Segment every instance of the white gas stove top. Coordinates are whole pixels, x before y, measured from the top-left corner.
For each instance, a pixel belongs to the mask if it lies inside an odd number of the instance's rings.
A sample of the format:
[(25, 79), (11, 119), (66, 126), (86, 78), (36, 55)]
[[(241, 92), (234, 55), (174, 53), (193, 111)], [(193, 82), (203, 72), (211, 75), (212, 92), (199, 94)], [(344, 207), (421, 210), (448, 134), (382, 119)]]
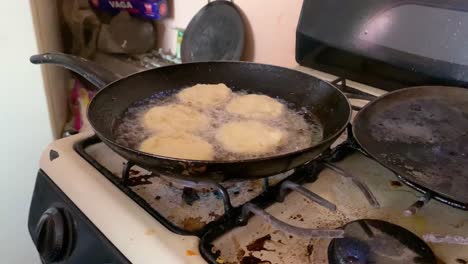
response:
[[(131, 263), (207, 263), (199, 249), (201, 231), (207, 223), (219, 218), (224, 212), (221, 197), (206, 189), (194, 193), (183, 189), (183, 183), (169, 181), (167, 178), (149, 174), (143, 170), (134, 167), (130, 174), (130, 190), (145, 203), (179, 230), (186, 230), (186, 234), (178, 234), (170, 230), (131, 197), (120, 189), (74, 150), (75, 144), (91, 137), (93, 133), (81, 133), (52, 143), (45, 152), (41, 160), (41, 168)], [(432, 200), (414, 216), (403, 216), (403, 211), (420, 198), (421, 194), (399, 183), (392, 173), (374, 161), (359, 154), (353, 154), (337, 164), (366, 183), (379, 202), (380, 208), (372, 207), (352, 181), (328, 169), (321, 171), (316, 181), (302, 185), (336, 205), (337, 210), (333, 212), (312, 202), (294, 191), (281, 203), (277, 202), (266, 209), (268, 213), (291, 225), (307, 228), (334, 229), (356, 219), (380, 219), (402, 226), (420, 237), (430, 233), (454, 236), (468, 236), (468, 213)], [(245, 226), (238, 227), (218, 237), (212, 244), (220, 253), (217, 263), (252, 263), (260, 260), (273, 263), (327, 263), (327, 249), (331, 239), (311, 239), (292, 235), (274, 228), (257, 216), (253, 216)], [(118, 181), (126, 162), (101, 142), (86, 147), (85, 152), (111, 173)], [(468, 245), (428, 243), (440, 263), (468, 263)], [(241, 205), (262, 192), (262, 180), (243, 183), (233, 183), (226, 186), (234, 206)], [(349, 86), (365, 90), (375, 95), (383, 94), (381, 90), (348, 82)], [(326, 80), (335, 79), (331, 76), (298, 66), (298, 70), (307, 72)], [(291, 173), (276, 176), (270, 181), (270, 185), (286, 177)], [(50, 160), (50, 150), (56, 151), (60, 158)], [(253, 246), (254, 241), (261, 242), (260, 246)]]

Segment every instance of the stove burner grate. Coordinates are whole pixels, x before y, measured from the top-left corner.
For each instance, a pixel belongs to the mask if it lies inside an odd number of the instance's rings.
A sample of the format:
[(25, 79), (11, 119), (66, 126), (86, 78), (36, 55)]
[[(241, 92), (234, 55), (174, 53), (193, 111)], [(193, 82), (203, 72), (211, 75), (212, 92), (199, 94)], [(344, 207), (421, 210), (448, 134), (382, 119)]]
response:
[(181, 228), (171, 222), (158, 212), (152, 208), (147, 201), (131, 190), (130, 186), (131, 180), (130, 182), (129, 178), (131, 174), (131, 166), (124, 166), (123, 174), (124, 176), (122, 179), (115, 176), (114, 174), (101, 164), (89, 154), (87, 153), (86, 148), (93, 145), (100, 143), (101, 141), (97, 136), (93, 136), (85, 139), (75, 144), (74, 147), (75, 151), (103, 175), (111, 182), (128, 196), (153, 217), (157, 220), (172, 232), (182, 235), (200, 235), (196, 232), (189, 231)]
[[(270, 215), (263, 210), (276, 202), (281, 202), (289, 192), (294, 191), (299, 193), (308, 199), (330, 210), (336, 210), (336, 206), (330, 202), (306, 189), (299, 184), (315, 181), (318, 175), (325, 166), (321, 160), (317, 160), (310, 163), (303, 167), (296, 169), (293, 174), (285, 178), (275, 185), (271, 185), (268, 178), (264, 179), (262, 186), (263, 191), (256, 197), (245, 203), (235, 207), (232, 205), (229, 193), (225, 187), (218, 183), (199, 181), (201, 182), (184, 181), (183, 183), (179, 182), (187, 188), (200, 189), (211, 189), (222, 199), (224, 206), (224, 214), (217, 219), (207, 224), (198, 230), (186, 230), (176, 225), (152, 207), (149, 203), (130, 188), (142, 180), (144, 185), (149, 178), (157, 176), (145, 175), (145, 179), (140, 179), (132, 173), (133, 164), (127, 162), (123, 169), (121, 178), (115, 175), (101, 164), (84, 150), (92, 145), (100, 143), (100, 139), (95, 136), (84, 140), (75, 144), (74, 148), (78, 153), (109, 180), (157, 220), (170, 230), (175, 233), (182, 235), (194, 235), (201, 238), (200, 247), (201, 254), (211, 263), (216, 263), (217, 255), (212, 253), (212, 242), (218, 237), (232, 229), (239, 226), (246, 225), (249, 218), (254, 214), (262, 218), (267, 222), (279, 229), (281, 229), (294, 234), (335, 238), (342, 236), (343, 230), (320, 230), (301, 228), (295, 227), (281, 221)], [(193, 189), (187, 192), (194, 196)]]
[[(75, 151), (87, 161), (109, 180), (152, 216), (172, 232), (182, 235), (195, 235), (201, 238), (199, 248), (201, 253), (206, 260), (211, 263), (216, 263), (218, 254), (212, 252), (212, 242), (217, 238), (236, 227), (246, 225), (249, 218), (254, 214), (260, 217), (265, 221), (277, 228), (293, 234), (315, 237), (325, 237), (334, 238), (343, 236), (343, 231), (339, 229), (331, 230), (319, 230), (295, 227), (283, 222), (268, 214), (264, 209), (277, 202), (282, 202), (289, 192), (294, 191), (302, 195), (306, 198), (330, 210), (337, 210), (335, 205), (301, 186), (301, 184), (315, 181), (322, 170), (326, 167), (334, 167), (336, 172), (345, 177), (351, 177), (342, 173), (340, 168), (327, 161), (334, 155), (339, 156), (347, 156), (339, 154), (342, 151), (326, 151), (320, 159), (315, 160), (300, 168), (295, 169), (294, 173), (279, 182), (275, 185), (271, 185), (269, 178), (264, 178), (262, 186), (263, 192), (249, 201), (234, 207), (231, 202), (230, 194), (225, 187), (218, 183), (202, 181), (197, 182), (178, 180), (178, 183), (189, 189), (207, 189), (212, 190), (222, 199), (224, 207), (224, 214), (215, 220), (196, 230), (188, 230), (180, 227), (157, 211), (144, 199), (130, 188), (139, 182), (146, 184), (151, 177), (158, 177), (153, 175), (137, 176), (133, 175), (132, 164), (127, 162), (122, 171), (122, 177), (118, 177), (87, 153), (86, 148), (101, 142), (99, 138), (95, 136), (79, 142), (74, 146)], [(352, 180), (362, 190), (369, 203), (373, 204), (372, 194), (365, 184)], [(185, 199), (196, 197), (192, 190), (186, 190), (191, 195)]]
[[(232, 205), (230, 196), (226, 186), (217, 183), (203, 181), (197, 182), (178, 180), (177, 185), (183, 186), (182, 198), (188, 204), (196, 201), (201, 189), (215, 192), (217, 197), (223, 200), (224, 214), (196, 230), (188, 230), (178, 226), (155, 209), (144, 199), (129, 187), (140, 182), (146, 183), (150, 177), (160, 177), (155, 175), (148, 175), (140, 179), (132, 175), (133, 164), (127, 162), (122, 172), (122, 177), (118, 177), (102, 165), (84, 150), (88, 147), (101, 142), (99, 138), (95, 136), (77, 143), (74, 147), (79, 154), (109, 180), (146, 211), (172, 232), (182, 235), (194, 235), (200, 238), (199, 250), (203, 257), (210, 263), (217, 263), (219, 252), (213, 253), (213, 242), (224, 234), (237, 227), (245, 225), (252, 214), (259, 216), (276, 228), (295, 234), (307, 234), (311, 236), (317, 236), (335, 238), (329, 248), (330, 254), (336, 255), (336, 251), (347, 247), (346, 231), (356, 225), (351, 223), (342, 229), (326, 230), (302, 229), (282, 222), (267, 213), (264, 209), (278, 202), (282, 202), (284, 198), (289, 192), (294, 191), (330, 210), (336, 210), (336, 206), (323, 198), (302, 187), (301, 184), (315, 181), (322, 170), (327, 167), (342, 176), (350, 178), (371, 205), (378, 208), (379, 204), (375, 197), (364, 182), (334, 164), (353, 153), (358, 152), (370, 158), (360, 147), (354, 139), (351, 124), (347, 130), (347, 137), (346, 141), (332, 149), (325, 151), (319, 159), (315, 160), (300, 168), (295, 169), (294, 173), (273, 185), (265, 178), (262, 185), (262, 192), (249, 201), (236, 206)], [(368, 95), (346, 85), (346, 80), (340, 78), (332, 82), (338, 86), (349, 98), (362, 99), (366, 100), (373, 99), (373, 95)], [(366, 259), (372, 252), (372, 248), (363, 244), (363, 249), (357, 248), (356, 255), (352, 255), (348, 262), (333, 262), (336, 263), (360, 263), (359, 259)], [(427, 252), (413, 251), (419, 254), (412, 263), (432, 263), (433, 255), (429, 248)], [(410, 207), (407, 212), (415, 213), (428, 201), (420, 201)], [(380, 226), (375, 220), (365, 220), (368, 225), (375, 229), (374, 225)], [(415, 235), (400, 227), (402, 234), (410, 233), (407, 238)], [(421, 250), (425, 250), (426, 245), (421, 241)], [(335, 239), (344, 235), (344, 239)], [(353, 110), (360, 110), (356, 106)], [(396, 226), (388, 222), (389, 226)]]

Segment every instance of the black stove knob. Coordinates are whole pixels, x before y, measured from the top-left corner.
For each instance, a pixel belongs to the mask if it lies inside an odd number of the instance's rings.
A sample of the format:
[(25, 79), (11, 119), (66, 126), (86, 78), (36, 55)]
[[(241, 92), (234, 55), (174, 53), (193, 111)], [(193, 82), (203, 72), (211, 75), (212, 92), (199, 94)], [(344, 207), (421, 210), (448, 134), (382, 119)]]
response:
[(35, 243), (38, 251), (43, 261), (47, 263), (59, 261), (63, 259), (67, 252), (71, 237), (69, 235), (69, 227), (67, 227), (68, 222), (65, 215), (59, 208), (51, 207), (44, 212), (37, 223), (35, 230)]

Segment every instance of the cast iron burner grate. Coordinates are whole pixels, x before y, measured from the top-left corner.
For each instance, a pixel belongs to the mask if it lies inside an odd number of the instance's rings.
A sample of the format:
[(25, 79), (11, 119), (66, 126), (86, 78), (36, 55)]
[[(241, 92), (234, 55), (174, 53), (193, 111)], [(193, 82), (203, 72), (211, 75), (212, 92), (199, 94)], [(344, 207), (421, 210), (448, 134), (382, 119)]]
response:
[[(237, 206), (232, 205), (230, 196), (226, 188), (217, 183), (202, 181), (198, 182), (188, 181), (182, 181), (186, 186), (183, 193), (184, 199), (189, 205), (191, 200), (198, 198), (195, 189), (205, 188), (213, 190), (223, 200), (224, 214), (218, 218), (208, 223), (199, 230), (188, 230), (180, 227), (165, 217), (134, 191), (130, 188), (135, 180), (132, 176), (132, 163), (127, 162), (122, 172), (122, 177), (117, 177), (86, 152), (86, 148), (101, 142), (99, 138), (94, 136), (77, 143), (74, 147), (79, 154), (116, 186), (146, 211), (172, 232), (182, 235), (194, 235), (200, 238), (199, 250), (204, 258), (210, 263), (215, 263), (221, 252), (213, 252), (213, 242), (218, 238), (237, 227), (246, 225), (251, 215), (255, 214), (276, 228), (294, 234), (298, 234), (313, 237), (323, 237), (336, 238), (344, 236), (346, 229), (322, 230), (300, 228), (289, 225), (275, 218), (263, 210), (277, 202), (282, 202), (289, 192), (294, 191), (302, 195), (306, 198), (332, 211), (337, 210), (335, 205), (300, 185), (315, 181), (322, 170), (328, 168), (344, 177), (350, 178), (364, 195), (369, 203), (376, 208), (380, 206), (377, 200), (365, 183), (361, 182), (359, 178), (332, 163), (341, 160), (353, 153), (358, 152), (370, 158), (359, 146), (353, 137), (351, 124), (347, 130), (347, 137), (346, 141), (334, 148), (326, 151), (317, 159), (299, 168), (295, 169), (294, 173), (273, 186), (270, 185), (268, 177), (263, 180), (263, 192), (249, 201)], [(376, 97), (347, 86), (344, 79), (340, 78), (332, 82), (350, 98), (366, 100), (371, 100)], [(413, 214), (425, 204), (429, 198), (425, 200), (420, 200), (407, 209), (407, 214)], [(353, 107), (354, 110), (359, 110), (359, 107)]]
[[(86, 151), (87, 148), (102, 142), (98, 137), (94, 136), (77, 143), (74, 147), (79, 154), (110, 181), (146, 211), (172, 232), (182, 235), (194, 235), (200, 238), (199, 248), (203, 257), (210, 263), (216, 263), (219, 253), (213, 253), (213, 241), (234, 228), (245, 225), (252, 214), (257, 215), (276, 228), (294, 234), (306, 235), (312, 237), (339, 237), (343, 236), (343, 230), (338, 229), (330, 230), (321, 230), (301, 228), (289, 225), (271, 216), (263, 210), (277, 202), (282, 202), (287, 194), (293, 191), (298, 192), (306, 198), (332, 211), (336, 210), (336, 206), (330, 202), (301, 186), (301, 184), (313, 182), (317, 179), (319, 173), (326, 167), (330, 168), (347, 177), (352, 177), (353, 181), (363, 192), (370, 204), (378, 207), (378, 203), (365, 184), (329, 162), (344, 157), (350, 153), (348, 148), (340, 148), (326, 151), (319, 159), (312, 161), (300, 168), (295, 169), (294, 173), (273, 186), (270, 185), (268, 177), (263, 180), (263, 192), (251, 200), (235, 207), (231, 203), (229, 192), (222, 185), (212, 182), (201, 182), (183, 181), (190, 188), (205, 188), (214, 190), (223, 201), (224, 209), (224, 215), (213, 221), (208, 223), (199, 230), (191, 231), (180, 227), (165, 217), (154, 208), (131, 188), (135, 183), (135, 176), (131, 174), (133, 164), (127, 162), (122, 172), (122, 178), (118, 177), (101, 164)], [(145, 180), (138, 177), (138, 181)]]
[[(378, 208), (379, 204), (367, 186), (356, 177), (331, 163), (340, 160), (359, 149), (355, 148), (352, 139), (342, 144), (335, 149), (330, 149), (324, 152), (319, 159), (312, 161), (300, 168), (295, 169), (294, 173), (273, 186), (270, 185), (268, 177), (263, 180), (263, 192), (246, 203), (233, 207), (229, 193), (225, 187), (217, 183), (202, 181), (198, 182), (190, 181), (183, 181), (186, 186), (183, 194), (186, 202), (197, 197), (195, 189), (204, 188), (213, 190), (223, 200), (224, 214), (215, 220), (208, 223), (199, 230), (188, 230), (180, 227), (157, 211), (143, 198), (130, 188), (138, 181), (145, 180), (140, 178), (132, 177), (132, 167), (135, 165), (127, 161), (122, 172), (122, 177), (117, 177), (88, 153), (86, 148), (102, 142), (97, 136), (93, 136), (77, 143), (74, 147), (79, 154), (110, 181), (158, 221), (171, 231), (181, 235), (194, 235), (200, 238), (199, 248), (202, 255), (208, 262), (215, 264), (220, 252), (213, 253), (213, 241), (236, 227), (245, 225), (252, 214), (257, 215), (276, 228), (294, 234), (307, 235), (313, 237), (341, 237), (345, 231), (339, 229), (333, 230), (321, 230), (301, 228), (289, 225), (273, 217), (263, 210), (277, 202), (282, 202), (287, 194), (292, 191), (298, 192), (306, 198), (332, 211), (336, 210), (336, 206), (330, 202), (301, 186), (303, 184), (315, 181), (322, 170), (326, 167), (345, 177), (349, 177), (363, 193), (371, 205)], [(356, 89), (346, 86), (344, 79), (338, 79), (332, 83), (341, 82), (340, 88), (349, 96), (353, 94), (355, 98), (363, 99), (367, 96)]]

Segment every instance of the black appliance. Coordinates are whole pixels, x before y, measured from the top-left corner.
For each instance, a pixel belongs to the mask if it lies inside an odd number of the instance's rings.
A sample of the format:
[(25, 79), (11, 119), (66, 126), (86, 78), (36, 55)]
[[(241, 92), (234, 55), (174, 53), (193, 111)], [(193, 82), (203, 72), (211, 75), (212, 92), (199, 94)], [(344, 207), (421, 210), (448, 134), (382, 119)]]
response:
[(440, 1), (430, 0), (363, 0), (357, 1), (335, 0), (304, 0), (296, 35), (296, 59), (299, 64), (386, 90), (393, 90), (408, 86), (431, 85), (439, 85), (468, 87), (468, 2), (459, 0)]

